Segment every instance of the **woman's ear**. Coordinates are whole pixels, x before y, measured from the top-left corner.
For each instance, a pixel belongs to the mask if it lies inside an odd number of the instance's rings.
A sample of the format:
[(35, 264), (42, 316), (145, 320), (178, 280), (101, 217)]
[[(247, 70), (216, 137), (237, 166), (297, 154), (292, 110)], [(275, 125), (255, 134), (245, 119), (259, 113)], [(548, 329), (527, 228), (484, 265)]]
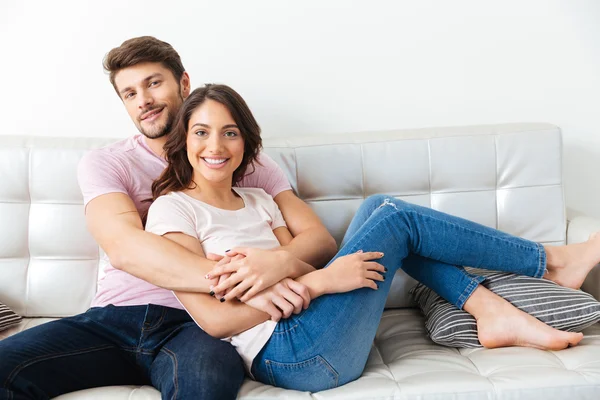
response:
[(190, 93), (190, 89), (191, 85), (190, 78), (188, 73), (184, 71), (180, 81), (181, 95), (182, 96), (184, 100), (188, 97)]

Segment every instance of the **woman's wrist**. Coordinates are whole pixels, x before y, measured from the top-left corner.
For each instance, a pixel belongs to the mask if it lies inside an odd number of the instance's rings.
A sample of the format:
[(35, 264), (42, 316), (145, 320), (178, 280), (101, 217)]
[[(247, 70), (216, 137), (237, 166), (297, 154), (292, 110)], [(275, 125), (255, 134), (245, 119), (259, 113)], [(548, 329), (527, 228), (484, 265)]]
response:
[(330, 283), (326, 268), (321, 270), (316, 270), (300, 277), (294, 280), (298, 282), (304, 284), (308, 288), (310, 296), (312, 300), (325, 294), (332, 293), (330, 286), (329, 288)]

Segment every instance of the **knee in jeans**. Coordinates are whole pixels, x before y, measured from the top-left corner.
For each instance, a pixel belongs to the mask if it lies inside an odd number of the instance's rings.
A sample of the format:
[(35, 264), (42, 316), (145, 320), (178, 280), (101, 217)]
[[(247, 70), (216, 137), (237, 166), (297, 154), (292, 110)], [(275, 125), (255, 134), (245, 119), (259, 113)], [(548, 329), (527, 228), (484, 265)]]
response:
[(375, 194), (377, 195), (372, 195), (366, 198), (362, 204), (361, 203), (361, 207), (365, 207), (372, 212), (373, 211), (377, 209), (384, 203), (386, 199), (390, 197), (382, 194)]
[(410, 208), (410, 204), (402, 200), (393, 197), (388, 195), (377, 194), (368, 197), (363, 204), (369, 207), (373, 210), (379, 209), (384, 206), (389, 206), (395, 209), (400, 211), (405, 210)]

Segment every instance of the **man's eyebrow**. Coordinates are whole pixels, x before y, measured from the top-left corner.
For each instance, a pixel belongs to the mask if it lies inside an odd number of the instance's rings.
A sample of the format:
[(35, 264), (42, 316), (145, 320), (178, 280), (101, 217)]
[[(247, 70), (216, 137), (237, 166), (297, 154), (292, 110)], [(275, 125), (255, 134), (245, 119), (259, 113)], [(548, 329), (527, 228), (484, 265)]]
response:
[[(153, 79), (157, 78), (161, 78), (164, 76), (160, 73), (154, 73), (145, 78), (142, 82), (147, 82)], [(133, 88), (129, 86), (118, 92), (122, 95)]]

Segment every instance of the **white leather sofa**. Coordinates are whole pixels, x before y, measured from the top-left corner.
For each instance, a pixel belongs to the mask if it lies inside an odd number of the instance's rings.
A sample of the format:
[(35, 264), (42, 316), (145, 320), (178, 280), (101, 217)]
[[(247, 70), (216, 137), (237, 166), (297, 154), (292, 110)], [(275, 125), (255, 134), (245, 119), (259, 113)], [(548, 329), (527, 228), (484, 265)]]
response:
[[(265, 140), (265, 151), (281, 165), (298, 195), (314, 208), (338, 242), (356, 210), (365, 197), (377, 193), (384, 193), (470, 219), (547, 245), (583, 241), (591, 231), (600, 230), (600, 221), (580, 217), (567, 224), (561, 173), (561, 133), (558, 127), (547, 124), (506, 124), (498, 125), (377, 132)], [(556, 352), (519, 348), (458, 350), (435, 345), (428, 339), (420, 311), (414, 308), (407, 292), (414, 283), (400, 271), (395, 280), (366, 369), (360, 379), (340, 388), (313, 394), (283, 390), (247, 380), (238, 396), (242, 399), (449, 399), (597, 399), (600, 395), (600, 325), (596, 324), (585, 332), (585, 338), (579, 346)], [(0, 300), (27, 318), (17, 327), (0, 333), (0, 339), (53, 319), (86, 311), (94, 294), (99, 268), (100, 249), (86, 230), (81, 196), (76, 179), (76, 166), (84, 151), (110, 143), (111, 139), (19, 137), (0, 136)], [(160, 394), (151, 387), (122, 386), (91, 389), (60, 396), (60, 400), (79, 399), (160, 399)], [(600, 294), (600, 273), (595, 269), (583, 288), (598, 298)]]

